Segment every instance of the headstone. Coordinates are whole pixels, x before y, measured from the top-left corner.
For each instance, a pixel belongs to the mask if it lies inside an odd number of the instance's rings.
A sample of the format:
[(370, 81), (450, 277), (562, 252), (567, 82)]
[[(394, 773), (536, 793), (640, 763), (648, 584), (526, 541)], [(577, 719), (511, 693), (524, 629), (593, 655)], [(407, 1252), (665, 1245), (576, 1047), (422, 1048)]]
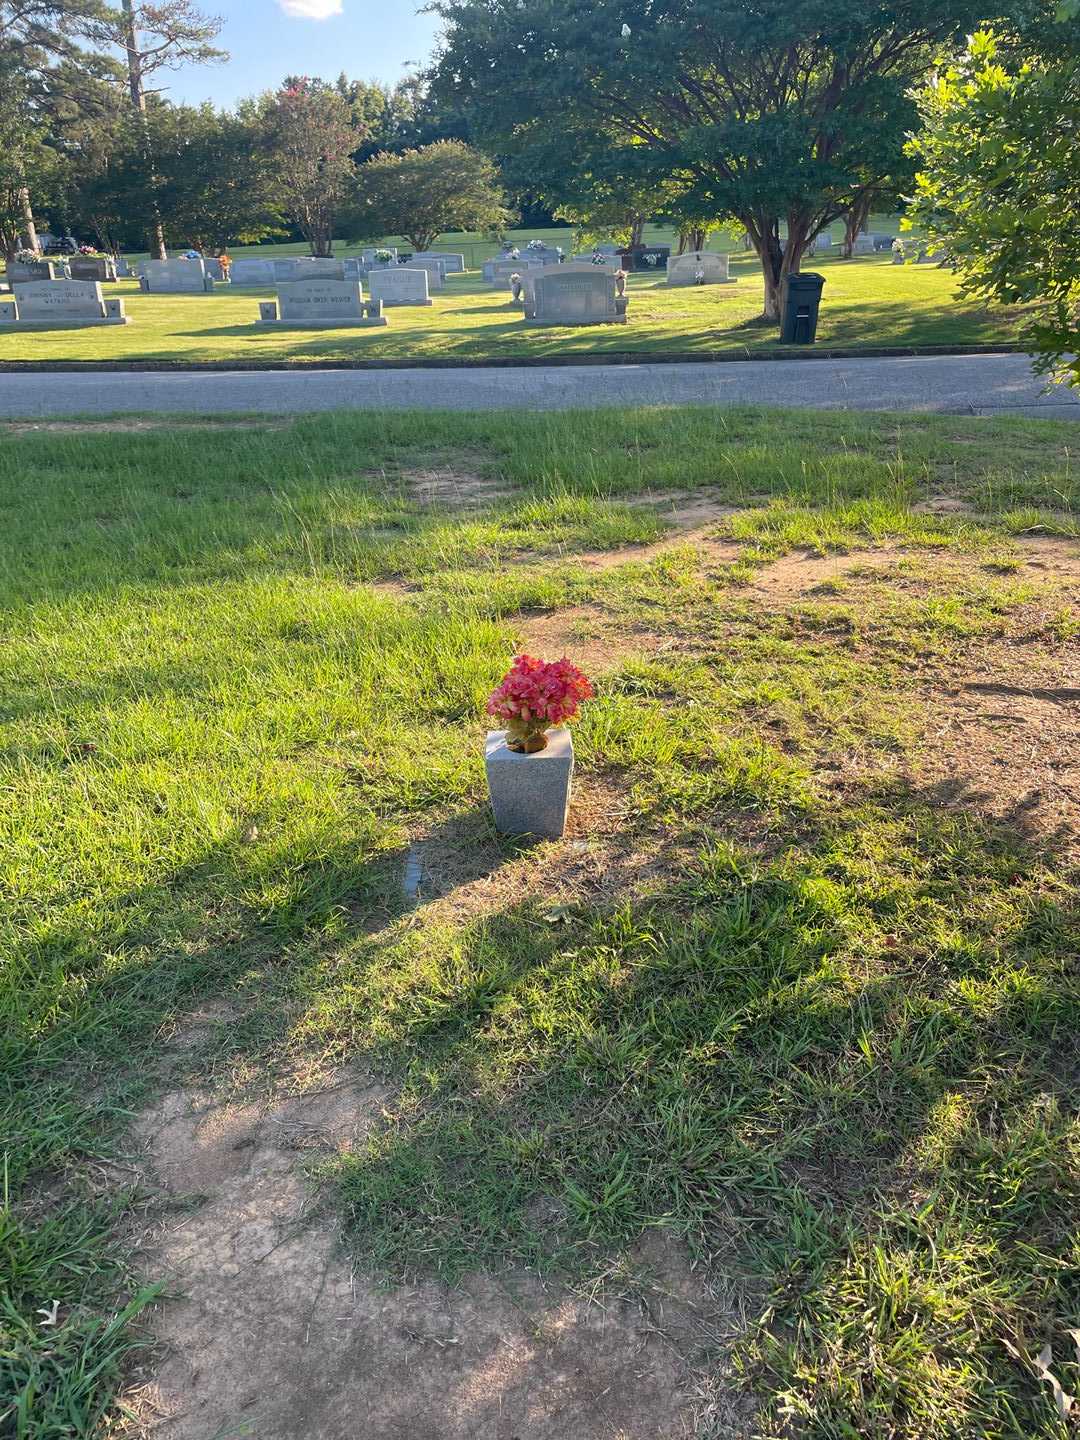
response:
[(600, 255), (589, 253), (584, 253), (573, 255), (569, 263), (578, 264), (582, 263), (593, 264), (597, 269), (606, 270), (612, 273), (623, 268), (621, 256), (617, 254), (613, 255), (605, 253)]
[(875, 251), (881, 252), (890, 250), (893, 242), (896, 237), (892, 235), (878, 232), (875, 232), (870, 235), (874, 245)]
[(670, 256), (670, 246), (650, 246), (619, 252), (623, 263), (622, 267), (628, 271), (662, 273)]
[(865, 255), (875, 253), (875, 244), (872, 236), (865, 232), (860, 232), (856, 237), (852, 251), (852, 255)]
[(531, 261), (537, 261), (547, 264), (559, 263), (563, 256), (559, 248), (551, 246), (546, 245), (527, 245), (521, 248), (521, 257)]
[(430, 259), (439, 260), (444, 263), (444, 274), (464, 273), (466, 269), (464, 255), (441, 252), (432, 252), (419, 252), (413, 256), (413, 261)]
[(729, 275), (729, 255), (715, 252), (698, 251), (670, 257), (668, 261), (666, 282), (668, 286), (686, 286), (735, 283)]
[(68, 263), (69, 274), (73, 280), (88, 280), (102, 282), (113, 281), (117, 278), (115, 264), (110, 257), (73, 256)]
[(438, 290), (443, 288), (446, 272), (445, 263), (441, 258), (426, 257), (418, 253), (408, 260), (402, 268), (411, 269), (421, 269), (427, 272), (430, 290)]
[(214, 281), (206, 274), (203, 259), (193, 260), (179, 258), (167, 260), (148, 260), (141, 263), (140, 288), (149, 293), (199, 294), (213, 292)]
[(226, 282), (227, 277), (219, 259), (215, 257), (204, 258), (205, 272), (216, 282)]
[(43, 280), (23, 282), (14, 293), (13, 303), (0, 305), (0, 324), (57, 328), (79, 328), (96, 325), (128, 324), (122, 300), (104, 300), (99, 281)]
[(115, 265), (116, 274), (117, 278), (131, 278), (133, 273), (126, 258), (121, 255), (116, 258)]
[(530, 298), (525, 298), (525, 323), (536, 325), (565, 326), (626, 322), (627, 297), (617, 295), (615, 281), (606, 268), (589, 266), (551, 266), (532, 277)]
[(372, 300), (378, 300), (385, 306), (431, 306), (433, 302), (429, 295), (429, 275), (423, 267), (395, 266), (391, 268), (371, 270), (367, 279), (369, 294)]
[[(370, 268), (392, 264), (396, 264), (398, 259), (398, 250), (393, 247), (364, 247), (361, 252), (361, 263)], [(376, 259), (378, 251), (390, 255), (390, 260)]]
[(361, 284), (353, 280), (313, 278), (284, 283), (279, 288), (277, 301), (261, 302), (259, 323), (285, 325), (303, 328), (337, 328), (349, 326), (379, 326), (387, 323), (379, 300), (364, 301)]
[(301, 280), (321, 279), (334, 280), (345, 280), (343, 260), (330, 257), (290, 257), (283, 259), (275, 259), (273, 263), (276, 283), (290, 283)]
[(233, 260), (230, 270), (230, 285), (235, 286), (271, 286), (276, 282), (274, 260), (254, 257), (242, 257)]
[(7, 266), (6, 273), (8, 281), (13, 285), (37, 281), (58, 279), (60, 271), (66, 272), (66, 267), (60, 265), (55, 262), (43, 261), (10, 261)]
[(938, 264), (939, 260), (937, 255), (929, 253), (926, 249), (920, 249), (915, 264)]

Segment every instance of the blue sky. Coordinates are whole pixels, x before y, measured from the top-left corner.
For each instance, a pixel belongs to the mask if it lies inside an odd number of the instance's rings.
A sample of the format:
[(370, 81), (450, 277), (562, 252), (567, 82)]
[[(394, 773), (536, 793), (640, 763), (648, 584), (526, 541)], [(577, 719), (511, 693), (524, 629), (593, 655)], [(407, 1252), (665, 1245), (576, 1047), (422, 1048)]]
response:
[(436, 16), (416, 14), (422, 0), (215, 0), (201, 0), (200, 8), (224, 19), (219, 44), (231, 54), (226, 65), (189, 67), (160, 75), (158, 80), (173, 101), (195, 103), (210, 99), (225, 106), (244, 96), (276, 86), (287, 74), (303, 74), (333, 79), (343, 70), (352, 78), (393, 83), (407, 72), (408, 62), (423, 64), (429, 57), (437, 27)]

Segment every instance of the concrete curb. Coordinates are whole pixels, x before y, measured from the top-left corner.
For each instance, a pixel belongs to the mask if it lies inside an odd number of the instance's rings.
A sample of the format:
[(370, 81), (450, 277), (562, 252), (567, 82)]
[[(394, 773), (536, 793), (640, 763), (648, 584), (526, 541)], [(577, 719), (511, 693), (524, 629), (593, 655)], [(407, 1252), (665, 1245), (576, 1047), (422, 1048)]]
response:
[(537, 368), (672, 364), (715, 364), (829, 360), (1030, 354), (1028, 347), (1017, 344), (992, 344), (975, 346), (847, 347), (823, 349), (798, 346), (759, 352), (735, 349), (710, 352), (571, 352), (553, 356), (492, 356), (484, 358), (432, 357), (261, 362), (239, 359), (215, 361), (122, 360), (108, 361), (54, 360), (0, 361), (0, 373), (194, 373), (239, 372), (262, 373), (334, 371), (349, 370)]

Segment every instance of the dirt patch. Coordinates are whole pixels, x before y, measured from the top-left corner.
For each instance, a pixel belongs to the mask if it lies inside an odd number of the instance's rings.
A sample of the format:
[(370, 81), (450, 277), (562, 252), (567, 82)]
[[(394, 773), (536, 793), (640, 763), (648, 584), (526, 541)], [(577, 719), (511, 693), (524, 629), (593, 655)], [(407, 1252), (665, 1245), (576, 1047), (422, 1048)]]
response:
[(404, 469), (399, 472), (385, 474), (383, 479), (388, 492), (408, 499), (426, 509), (457, 511), (479, 510), (498, 503), (512, 494), (512, 489), (502, 477), (451, 466), (437, 466), (429, 468)]
[(976, 652), (948, 687), (926, 687), (921, 694), (926, 718), (919, 779), (935, 787), (942, 804), (966, 806), (996, 818), (1035, 843), (1050, 845), (1068, 864), (1080, 865), (1080, 646), (1039, 647), (1031, 643), (996, 641)]
[(808, 595), (816, 588), (843, 579), (847, 572), (857, 569), (864, 571), (867, 565), (883, 569), (892, 569), (911, 556), (900, 547), (882, 546), (871, 549), (824, 555), (814, 551), (798, 550), (781, 557), (756, 573), (751, 583), (749, 593), (754, 596), (766, 596), (775, 600), (793, 599)]
[(166, 430), (173, 431), (220, 431), (257, 429), (280, 430), (294, 423), (293, 418), (223, 418), (219, 420), (190, 420), (174, 416), (166, 418), (153, 418), (110, 419), (103, 421), (76, 421), (60, 420), (13, 422), (0, 421), (0, 435), (51, 432), (65, 434), (121, 433), (136, 433)]
[(128, 1395), (153, 1440), (199, 1440), (246, 1434), (272, 1440), (566, 1440), (666, 1440), (695, 1434), (694, 1400), (705, 1392), (726, 1436), (750, 1434), (745, 1403), (695, 1374), (692, 1357), (729, 1339), (742, 1323), (731, 1297), (713, 1295), (692, 1271), (680, 1243), (661, 1232), (649, 1232), (611, 1274), (582, 1294), (523, 1273), (472, 1277), (454, 1291), (433, 1281), (386, 1289), (353, 1273), (332, 1224), (314, 1210), (296, 1150), (343, 1149), (378, 1121), (388, 1095), (379, 1086), (349, 1083), (262, 1109), (249, 1105), (216, 1106), (198, 1092), (171, 1092), (139, 1124), (148, 1149), (147, 1170), (162, 1187), (161, 1202), (141, 1246), (146, 1272), (169, 1277), (171, 1296), (153, 1315), (159, 1358)]
[(615, 622), (607, 612), (596, 606), (577, 606), (549, 613), (523, 616), (516, 621), (519, 651), (554, 660), (572, 654), (575, 662), (591, 674), (600, 674), (612, 669), (631, 656), (654, 656), (678, 648), (678, 642), (674, 637), (661, 635), (644, 627)]

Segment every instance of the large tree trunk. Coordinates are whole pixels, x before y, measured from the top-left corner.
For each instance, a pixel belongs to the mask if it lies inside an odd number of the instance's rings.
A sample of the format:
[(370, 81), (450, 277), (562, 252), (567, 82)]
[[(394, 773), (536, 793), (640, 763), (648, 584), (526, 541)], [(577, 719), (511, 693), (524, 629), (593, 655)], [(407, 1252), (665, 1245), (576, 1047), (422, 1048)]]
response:
[(22, 221), (22, 229), (28, 249), (40, 254), (40, 245), (33, 212), (29, 188), (25, 184), (19, 187), (18, 195)]
[(762, 320), (780, 324), (783, 285), (788, 273), (798, 273), (809, 236), (809, 224), (801, 217), (788, 216), (788, 233), (786, 241), (781, 241), (779, 217), (740, 216), (751, 238), (762, 265), (764, 284), (764, 306)]
[(852, 258), (856, 239), (868, 222), (873, 198), (872, 194), (867, 191), (844, 216), (845, 233), (842, 249), (842, 257), (846, 259)]
[(643, 234), (645, 223), (646, 223), (644, 216), (634, 218), (631, 225), (630, 238), (630, 250), (639, 249), (643, 243)]
[[(139, 51), (132, 0), (122, 0), (125, 50), (131, 103), (139, 118), (143, 151), (149, 181), (152, 187), (156, 180), (148, 122), (146, 118), (146, 104), (142, 70), (142, 57)], [(158, 260), (168, 259), (161, 215), (156, 202), (152, 202), (150, 219), (147, 231), (150, 258)]]

